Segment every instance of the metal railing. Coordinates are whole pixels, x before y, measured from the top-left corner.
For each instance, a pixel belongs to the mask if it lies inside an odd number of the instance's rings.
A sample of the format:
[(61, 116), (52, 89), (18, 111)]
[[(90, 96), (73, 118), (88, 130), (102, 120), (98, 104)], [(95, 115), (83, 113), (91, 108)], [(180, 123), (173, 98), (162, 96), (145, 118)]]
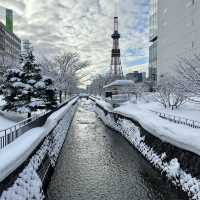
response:
[(27, 131), (35, 127), (38, 127), (44, 125), (45, 122), (49, 115), (66, 105), (69, 102), (75, 98), (77, 97), (75, 96), (73, 96), (65, 102), (59, 105), (56, 109), (39, 114), (32, 117), (24, 120), (17, 123), (12, 126), (5, 129), (0, 130), (0, 149), (4, 148), (5, 147), (9, 144), (13, 142), (14, 140), (22, 135)]
[(195, 120), (190, 119), (182, 117), (169, 114), (158, 112), (159, 111), (149, 110), (152, 112), (158, 115), (159, 117), (167, 120), (178, 124), (182, 124), (193, 128), (200, 128), (200, 122)]
[[(7, 177), (1, 180), (0, 183), (0, 194), (7, 189), (12, 186), (15, 181), (19, 176), (19, 175), (28, 164), (28, 163), (32, 157), (39, 150), (46, 138), (52, 134), (58, 124), (63, 118), (63, 117), (57, 121), (57, 123), (52, 130), (49, 131), (48, 136), (45, 136), (38, 146), (28, 155), (25, 161), (21, 164), (19, 163), (17, 167), (12, 168), (12, 171), (8, 172), (8, 173)], [(38, 166), (37, 172), (42, 181), (43, 192), (44, 191), (45, 192), (47, 188), (53, 169), (52, 165), (51, 165), (48, 153), (46, 151), (46, 155), (43, 158), (42, 162), (39, 167)], [(61, 104), (55, 109), (51, 111), (48, 112), (35, 120), (33, 120), (28, 128), (30, 129), (37, 126), (39, 124), (34, 122), (38, 121), (39, 123), (40, 124), (45, 123), (49, 116), (53, 113), (69, 103), (72, 102), (69, 111), (68, 108), (66, 112), (67, 116), (72, 110), (72, 109), (76, 109), (76, 107), (74, 108), (72, 107), (77, 105), (77, 102), (79, 98), (76, 97), (78, 96), (74, 96)], [(72, 121), (73, 117), (72, 115), (72, 119), (70, 116), (70, 122)], [(17, 130), (24, 128), (23, 124), (22, 127)], [(51, 144), (52, 140), (50, 140)], [(43, 121), (42, 123), (40, 122)]]
[(43, 112), (43, 113), (36, 115), (32, 117), (19, 122), (5, 129), (1, 129), (0, 132), (0, 149), (4, 148), (6, 146), (12, 142), (17, 138), (23, 134), (20, 130), (19, 132), (20, 128), (21, 128), (29, 124), (43, 116), (47, 114), (49, 112)]
[[(200, 127), (200, 122), (195, 120), (190, 119), (178, 116), (168, 114), (152, 110), (149, 110), (152, 112), (156, 114), (160, 117), (171, 122), (184, 125), (189, 126), (189, 127), (199, 129)], [(94, 96), (90, 96), (90, 99), (94, 101), (95, 101), (96, 97)], [(98, 104), (98, 106), (102, 108), (105, 112), (110, 112), (104, 108)]]

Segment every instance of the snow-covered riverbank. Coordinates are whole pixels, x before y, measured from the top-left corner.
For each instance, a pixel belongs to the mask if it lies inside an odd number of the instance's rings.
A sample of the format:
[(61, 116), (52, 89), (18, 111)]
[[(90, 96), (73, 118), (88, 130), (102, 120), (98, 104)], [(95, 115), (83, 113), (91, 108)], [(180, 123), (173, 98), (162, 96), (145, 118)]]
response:
[(10, 144), (9, 144), (4, 148), (0, 150), (0, 181), (1, 181), (6, 177), (25, 161), (30, 155), (34, 150), (51, 131), (55, 128), (57, 124), (66, 114), (70, 109), (73, 103), (77, 101), (77, 98), (76, 98), (63, 107), (49, 116), (44, 126), (40, 127), (34, 128), (28, 131), (21, 136), (16, 139), (15, 141)]
[(199, 200), (200, 198), (200, 180), (194, 177), (189, 173), (185, 171), (181, 168), (181, 165), (176, 157), (167, 162), (168, 152), (164, 152), (160, 154), (157, 153), (152, 146), (148, 145), (145, 141), (145, 137), (140, 134), (140, 128), (134, 125), (130, 120), (124, 119), (120, 119), (116, 122), (112, 114), (107, 114), (106, 116), (104, 112), (101, 108), (97, 107), (96, 108), (96, 112), (100, 118), (106, 125), (119, 132), (146, 158), (149, 162), (163, 174), (165, 174), (170, 181), (176, 186), (180, 187), (183, 191), (187, 193), (190, 198), (190, 199), (194, 199)]
[[(177, 147), (185, 150), (190, 151), (200, 156), (200, 129), (198, 128), (196, 129), (182, 124), (178, 124), (161, 118), (156, 114), (151, 111), (152, 110), (173, 114), (176, 114), (183, 117), (189, 117), (193, 119), (200, 119), (200, 111), (197, 104), (192, 103), (188, 103), (179, 109), (176, 109), (173, 111), (169, 109), (165, 109), (159, 104), (152, 99), (152, 96), (148, 96), (145, 98), (143, 98), (136, 103), (128, 102), (124, 104), (117, 108), (113, 109), (108, 103), (103, 100), (95, 100), (98, 105), (109, 111), (120, 114), (124, 115), (138, 122), (145, 130), (149, 132), (153, 135), (161, 140), (161, 141), (169, 143)], [(195, 109), (195, 105), (198, 107)], [(199, 108), (200, 109), (200, 105)]]

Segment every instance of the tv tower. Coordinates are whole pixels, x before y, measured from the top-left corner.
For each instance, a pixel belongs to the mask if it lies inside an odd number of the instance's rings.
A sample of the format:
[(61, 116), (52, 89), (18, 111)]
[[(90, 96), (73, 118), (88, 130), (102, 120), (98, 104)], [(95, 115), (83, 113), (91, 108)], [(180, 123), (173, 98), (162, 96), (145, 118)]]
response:
[(111, 37), (113, 40), (113, 46), (111, 56), (111, 60), (110, 73), (110, 77), (112, 80), (121, 79), (123, 78), (123, 73), (121, 63), (120, 52), (119, 43), (120, 35), (118, 31), (118, 22), (117, 9), (117, 5), (114, 6), (116, 6), (115, 10), (114, 23), (114, 31)]

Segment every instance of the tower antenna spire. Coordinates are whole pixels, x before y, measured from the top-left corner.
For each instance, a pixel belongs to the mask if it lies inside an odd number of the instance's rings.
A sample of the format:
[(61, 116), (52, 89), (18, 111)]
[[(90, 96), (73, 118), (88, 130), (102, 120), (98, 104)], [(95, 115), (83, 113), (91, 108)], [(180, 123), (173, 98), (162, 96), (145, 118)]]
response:
[(113, 40), (113, 47), (111, 53), (111, 59), (110, 72), (110, 76), (111, 80), (122, 79), (123, 77), (123, 73), (121, 63), (120, 53), (119, 42), (120, 36), (118, 28), (118, 20), (117, 7), (117, 3), (118, 1), (116, 0), (115, 3), (115, 8), (114, 25), (114, 31), (111, 37)]
[(115, 5), (114, 10), (114, 16), (117, 17), (118, 15), (118, 4), (117, 0), (115, 0), (115, 4), (114, 7)]

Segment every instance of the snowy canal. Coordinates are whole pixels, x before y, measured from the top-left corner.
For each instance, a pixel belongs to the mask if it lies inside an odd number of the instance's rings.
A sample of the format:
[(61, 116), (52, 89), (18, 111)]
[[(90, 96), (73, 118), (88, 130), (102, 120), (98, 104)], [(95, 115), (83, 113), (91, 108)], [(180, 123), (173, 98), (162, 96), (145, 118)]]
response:
[(105, 127), (92, 110), (92, 104), (90, 101), (82, 100), (75, 116), (69, 133), (67, 137), (60, 156), (54, 173), (51, 180), (48, 190), (48, 199), (53, 200), (105, 200), (182, 200), (186, 199), (183, 194), (170, 187), (160, 174), (152, 168), (134, 148), (119, 134)]

